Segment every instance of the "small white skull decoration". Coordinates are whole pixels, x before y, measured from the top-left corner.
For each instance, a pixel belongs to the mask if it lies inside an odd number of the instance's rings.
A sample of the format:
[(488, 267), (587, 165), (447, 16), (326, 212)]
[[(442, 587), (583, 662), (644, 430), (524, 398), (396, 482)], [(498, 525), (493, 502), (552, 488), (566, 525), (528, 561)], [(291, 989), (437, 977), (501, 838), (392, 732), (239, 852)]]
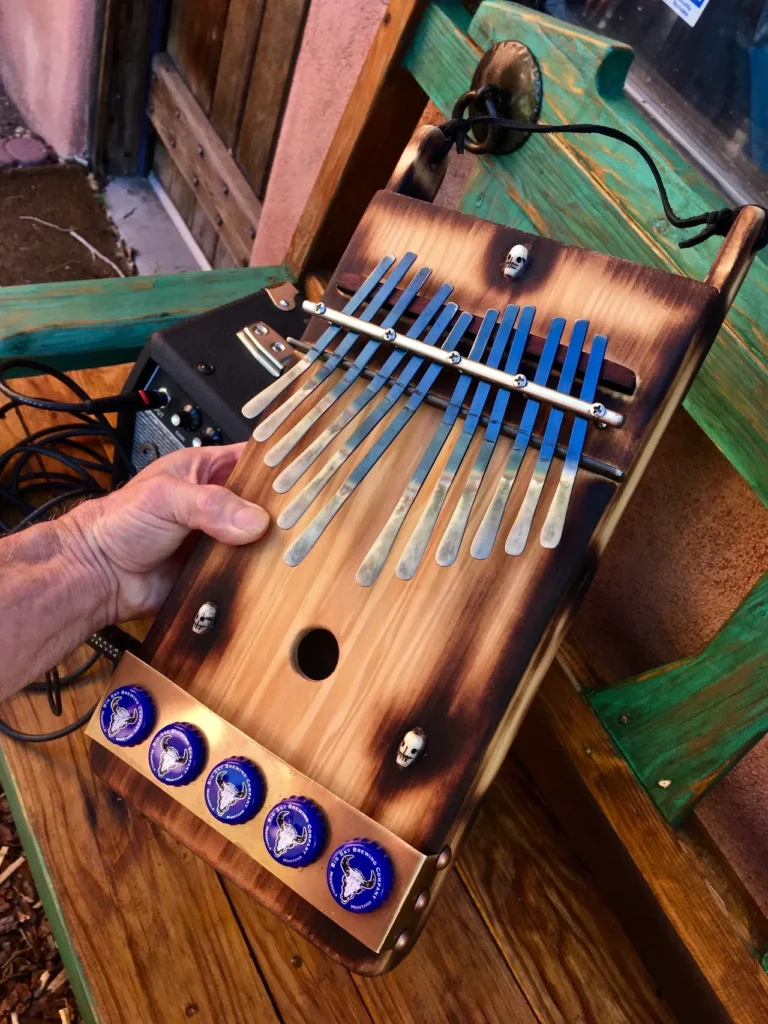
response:
[(408, 731), (403, 738), (401, 742), (396, 756), (396, 760), (399, 767), (404, 768), (409, 767), (422, 753), (426, 745), (426, 733), (420, 728), (416, 727)]
[(217, 615), (218, 609), (217, 605), (213, 602), (207, 600), (198, 610), (194, 619), (192, 628), (194, 633), (199, 634), (204, 634), (209, 632), (213, 629)]
[(528, 266), (530, 258), (530, 253), (527, 247), (521, 244), (517, 244), (511, 248), (504, 262), (503, 273), (505, 277), (513, 279), (521, 277), (525, 272)]

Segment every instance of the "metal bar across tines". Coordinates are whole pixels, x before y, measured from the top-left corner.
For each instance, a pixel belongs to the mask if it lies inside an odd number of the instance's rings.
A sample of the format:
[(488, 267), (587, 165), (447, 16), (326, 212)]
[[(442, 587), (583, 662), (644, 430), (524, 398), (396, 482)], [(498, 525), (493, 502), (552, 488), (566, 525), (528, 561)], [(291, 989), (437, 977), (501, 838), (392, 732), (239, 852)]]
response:
[[(396, 575), (402, 579), (411, 579), (419, 566), (432, 534), (436, 522), (451, 485), (459, 469), (476, 429), (491, 386), (479, 381), (460, 434), (434, 488), (429, 501), (408, 542), (396, 569)], [(519, 310), (518, 306), (508, 306), (505, 313), (488, 357), (488, 365), (499, 366)], [(489, 310), (483, 321), (479, 332), (490, 332), (495, 324), (498, 314), (496, 310)]]
[[(314, 545), (335, 515), (409, 421), (424, 400), (442, 368), (439, 363), (430, 362), (413, 393), (404, 406), (356, 467), (349, 475), (333, 497), (285, 553), (284, 560), (288, 565), (297, 565)], [(446, 349), (459, 343), (472, 321), (472, 314), (462, 313), (443, 343), (441, 348)], [(450, 318), (441, 317), (428, 336), (428, 344), (435, 344), (446, 328)], [(402, 388), (396, 396), (392, 387), (386, 399), (381, 404), (393, 408), (402, 393)], [(367, 423), (375, 417), (375, 410), (356, 433), (364, 432)], [(352, 445), (354, 434), (347, 444)]]
[[(280, 493), (288, 491), (315, 461), (347, 424), (353, 420), (362, 409), (366, 407), (387, 382), (406, 354), (398, 350), (391, 354), (374, 376), (365, 389), (338, 415), (331, 425), (290, 464), (274, 481), (273, 488)], [(424, 308), (408, 332), (409, 336), (416, 337), (420, 336), (453, 291), (451, 284), (443, 284)], [(413, 375), (423, 361), (413, 356), (407, 365), (405, 373)]]
[[(543, 437), (542, 445), (524, 498), (504, 547), (508, 555), (520, 555), (524, 550), (547, 475), (553, 459), (555, 449), (564, 417), (562, 410), (551, 408)], [(578, 320), (574, 324), (558, 384), (558, 391), (569, 392), (574, 382), (576, 371), (589, 326), (588, 320)]]
[[(510, 451), (495, 492), (471, 545), (470, 552), (474, 558), (483, 559), (489, 557), (494, 544), (505, 508), (519, 469), (528, 446), (540, 405), (538, 401), (529, 398), (525, 405), (517, 436)], [(545, 384), (549, 377), (558, 347), (565, 325), (565, 320), (559, 317), (552, 319), (535, 377), (536, 383)]]
[(500, 370), (466, 358), (458, 351), (446, 351), (435, 349), (430, 353), (423, 343), (400, 334), (392, 328), (385, 328), (363, 322), (359, 318), (327, 308), (323, 302), (315, 303), (305, 300), (302, 305), (304, 311), (312, 313), (330, 322), (403, 349), (497, 386), (513, 391), (525, 392), (526, 396), (593, 420), (606, 426), (621, 427), (624, 422), (624, 416), (616, 411), (607, 409), (602, 403), (589, 404), (574, 396), (564, 394), (539, 383), (535, 377), (533, 383), (523, 374), (511, 376)]
[[(334, 474), (365, 439), (390, 410), (403, 393), (422, 361), (418, 360), (414, 366), (411, 360), (390, 388), (385, 398), (368, 415), (362, 423), (333, 455), (326, 464), (281, 513), (277, 520), (278, 526), (285, 529), (295, 525)], [(456, 303), (448, 303), (427, 335), (427, 342), (435, 345), (458, 310)]]
[[(447, 440), (460, 413), (463, 403), (471, 384), (471, 378), (462, 375), (457, 382), (444, 414), (443, 418), (390, 517), (359, 568), (356, 579), (360, 585), (369, 586), (377, 579), (396, 539), (402, 524), (439, 454)], [(472, 359), (481, 359), (496, 318), (488, 311), (469, 352)], [(511, 319), (510, 330), (518, 311), (517, 306), (508, 306), (503, 320)], [(501, 339), (504, 320), (494, 343), (494, 348), (501, 344), (502, 350), (506, 342), (506, 338)], [(489, 361), (495, 356), (492, 350)]]
[[(334, 403), (347, 391), (369, 363), (380, 346), (379, 342), (371, 340), (363, 348), (351, 366), (333, 386), (309, 411), (266, 455), (264, 461), (268, 466), (276, 466), (293, 450), (298, 442)], [(383, 327), (393, 327), (406, 311), (431, 274), (430, 268), (423, 267), (415, 276), (382, 322)], [(410, 336), (417, 337), (424, 325), (430, 321), (431, 317), (448, 298), (453, 289), (451, 285), (444, 284), (438, 293), (442, 298), (435, 296), (418, 319), (411, 331), (419, 324), (419, 329), (414, 333), (409, 332)], [(406, 355), (402, 352), (397, 352), (401, 359), (393, 360), (393, 353), (387, 361), (389, 368), (387, 376)]]
[[(245, 404), (241, 411), (244, 417), (250, 419), (257, 416), (295, 380), (305, 372), (320, 356), (329, 344), (341, 331), (341, 327), (331, 326), (323, 332), (321, 336), (298, 362), (282, 376)], [(385, 274), (395, 262), (394, 255), (386, 255), (344, 306), (344, 312), (352, 314), (356, 312), (382, 280)]]
[[(584, 419), (576, 418), (573, 424), (570, 438), (558, 485), (550, 506), (540, 537), (540, 542), (543, 547), (551, 549), (557, 547), (562, 536), (567, 511), (586, 436), (588, 424)], [(587, 366), (581, 389), (581, 397), (586, 401), (594, 401), (607, 346), (607, 336), (599, 335), (593, 338)]]
[[(474, 463), (469, 473), (452, 518), (458, 527), (463, 520), (462, 537), (475, 500), (504, 424), (504, 420), (511, 393), (503, 389), (497, 389), (484, 437)], [(505, 366), (506, 373), (514, 374), (518, 369), (527, 345), (536, 310), (532, 305), (523, 308), (517, 325)], [(407, 571), (406, 552), (396, 570), (398, 575)], [(402, 578), (411, 578), (403, 574)]]
[[(360, 332), (350, 331), (338, 343), (336, 347), (326, 360), (305, 383), (254, 429), (253, 436), (256, 440), (262, 441), (267, 440), (292, 412), (332, 374), (343, 358), (360, 338)], [(415, 261), (417, 255), (409, 252), (401, 259), (369, 301), (367, 306), (361, 317), (354, 320), (358, 324), (363, 324), (372, 319), (378, 313), (397, 285), (404, 277)], [(421, 277), (425, 280), (429, 273), (427, 270)]]

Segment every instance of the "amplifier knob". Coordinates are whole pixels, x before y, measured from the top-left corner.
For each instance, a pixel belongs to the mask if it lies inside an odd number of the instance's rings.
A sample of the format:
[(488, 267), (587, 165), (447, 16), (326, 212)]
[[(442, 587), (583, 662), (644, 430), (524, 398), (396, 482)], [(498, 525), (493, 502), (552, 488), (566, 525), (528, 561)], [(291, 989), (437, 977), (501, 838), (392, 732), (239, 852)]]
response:
[(190, 404), (186, 404), (183, 408), (180, 415), (180, 423), (184, 430), (191, 432), (198, 431), (202, 423), (202, 414), (198, 408)]
[(217, 763), (208, 774), (205, 785), (205, 800), (209, 811), (219, 821), (232, 825), (242, 824), (252, 819), (262, 807), (266, 792), (265, 783), (260, 769), (251, 761), (243, 757), (234, 757)]
[(157, 731), (149, 747), (149, 766), (154, 776), (164, 784), (172, 786), (181, 786), (192, 782), (201, 772), (205, 764), (206, 750), (204, 738), (196, 727), (187, 723), (175, 723)]
[(270, 855), (278, 862), (290, 867), (298, 868), (303, 867), (315, 861), (321, 852), (326, 840), (326, 824), (321, 810), (314, 802), (303, 796), (292, 796), (272, 807), (266, 817), (264, 825), (264, 843)]
[(220, 430), (217, 428), (209, 426), (204, 429), (202, 433), (202, 440), (204, 445), (221, 445), (223, 438)]
[(140, 686), (128, 685), (114, 690), (108, 694), (102, 705), (100, 713), (100, 723), (103, 734), (112, 743), (122, 746), (133, 746), (146, 739), (154, 727), (156, 715), (155, 706), (150, 694)]
[(351, 912), (366, 913), (376, 909), (386, 901), (390, 894), (394, 879), (394, 870), (390, 858), (381, 846), (369, 839), (359, 838), (341, 845), (332, 854), (327, 867), (327, 883), (334, 900), (343, 908)]

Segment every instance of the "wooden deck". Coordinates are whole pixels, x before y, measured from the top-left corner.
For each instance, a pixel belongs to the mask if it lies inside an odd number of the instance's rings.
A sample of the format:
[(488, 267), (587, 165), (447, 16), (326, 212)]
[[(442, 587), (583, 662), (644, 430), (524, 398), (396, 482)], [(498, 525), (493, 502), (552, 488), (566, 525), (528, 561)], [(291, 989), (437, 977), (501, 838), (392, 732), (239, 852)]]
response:
[[(513, 755), (507, 760), (464, 847), (464, 853), (414, 953), (395, 972), (373, 980), (354, 977), (305, 942), (107, 790), (90, 772), (83, 732), (53, 744), (21, 746), (5, 740), (0, 747), (0, 774), (85, 1020), (113, 1024), (189, 1020), (233, 1024), (257, 1022), (464, 1022), (487, 1021), (502, 1024), (672, 1024), (674, 1018), (657, 997), (637, 954)], [(3, 708), (4, 717), (21, 730), (40, 731), (53, 727), (43, 698), (20, 696)], [(106, 685), (104, 669), (64, 696), (65, 721), (85, 712)], [(78, 372), (77, 379), (93, 394), (115, 393), (121, 385), (128, 367)], [(22, 433), (20, 420), (0, 421), (0, 448)], [(50, 381), (29, 379), (24, 387), (52, 393)]]

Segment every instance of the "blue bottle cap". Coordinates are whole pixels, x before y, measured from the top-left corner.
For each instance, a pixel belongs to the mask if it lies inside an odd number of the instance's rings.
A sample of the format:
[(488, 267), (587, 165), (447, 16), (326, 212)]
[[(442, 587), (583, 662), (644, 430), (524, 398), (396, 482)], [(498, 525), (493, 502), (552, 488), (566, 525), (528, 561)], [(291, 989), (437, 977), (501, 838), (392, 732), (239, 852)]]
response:
[(334, 900), (343, 908), (351, 912), (364, 913), (373, 911), (386, 901), (390, 893), (394, 879), (394, 870), (390, 859), (386, 852), (379, 844), (364, 838), (357, 838), (340, 846), (332, 853), (327, 870), (327, 883)]
[(209, 811), (217, 820), (233, 825), (241, 824), (251, 820), (263, 805), (266, 791), (265, 783), (260, 769), (251, 761), (243, 757), (234, 757), (217, 763), (208, 774), (205, 785), (205, 800)]
[(297, 868), (305, 866), (315, 861), (321, 852), (326, 840), (326, 824), (321, 810), (314, 802), (304, 796), (292, 796), (272, 807), (266, 817), (264, 825), (264, 842), (269, 853), (277, 861), (287, 866)]
[(154, 703), (149, 693), (139, 686), (129, 685), (114, 690), (108, 694), (102, 705), (100, 713), (100, 723), (103, 734), (112, 743), (122, 746), (133, 746), (145, 740), (154, 727), (156, 715)]
[(158, 731), (153, 738), (149, 750), (149, 764), (152, 772), (159, 781), (171, 786), (185, 785), (193, 781), (200, 773), (204, 766), (206, 755), (205, 741), (196, 727), (186, 723), (174, 723)]

